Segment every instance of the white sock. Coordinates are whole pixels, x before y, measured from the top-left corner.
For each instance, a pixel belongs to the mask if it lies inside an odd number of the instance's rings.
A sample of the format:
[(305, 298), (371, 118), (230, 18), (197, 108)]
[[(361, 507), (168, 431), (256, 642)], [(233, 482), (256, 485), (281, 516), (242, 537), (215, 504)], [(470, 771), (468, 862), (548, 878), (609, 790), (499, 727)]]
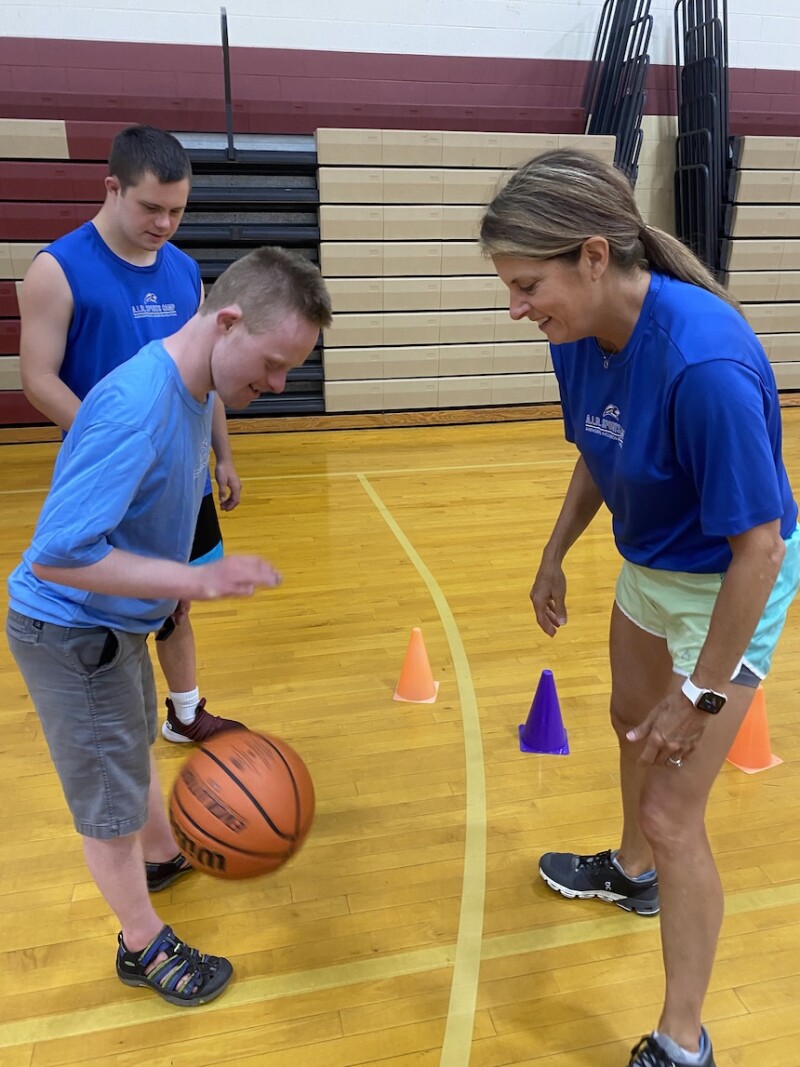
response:
[(169, 698), (173, 703), (177, 717), (181, 723), (189, 725), (195, 720), (196, 714), (196, 709), (200, 699), (199, 694), (199, 687), (187, 692), (177, 693), (170, 691)]
[(653, 1038), (664, 1048), (668, 1055), (679, 1062), (682, 1066), (693, 1067), (702, 1065), (707, 1055), (706, 1041), (702, 1032), (700, 1038), (698, 1051), (694, 1052), (685, 1049), (668, 1036), (654, 1031)]

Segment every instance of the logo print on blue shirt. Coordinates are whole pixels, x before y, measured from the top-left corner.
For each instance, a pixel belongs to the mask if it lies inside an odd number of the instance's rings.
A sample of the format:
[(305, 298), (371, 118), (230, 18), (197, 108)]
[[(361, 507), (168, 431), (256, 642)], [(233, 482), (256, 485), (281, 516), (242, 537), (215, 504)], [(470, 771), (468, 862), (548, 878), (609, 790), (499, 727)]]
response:
[(198, 460), (193, 471), (195, 482), (204, 479), (208, 470), (209, 460), (209, 454), (210, 444), (208, 439), (204, 435), (201, 445)]
[(602, 416), (598, 416), (587, 414), (585, 421), (585, 432), (603, 436), (615, 442), (622, 448), (625, 431), (620, 423), (621, 415), (620, 410), (615, 404), (608, 404), (603, 411)]
[(142, 303), (132, 305), (131, 309), (134, 319), (149, 319), (173, 317), (177, 315), (175, 303), (160, 303), (156, 294), (151, 291), (147, 291), (144, 295)]

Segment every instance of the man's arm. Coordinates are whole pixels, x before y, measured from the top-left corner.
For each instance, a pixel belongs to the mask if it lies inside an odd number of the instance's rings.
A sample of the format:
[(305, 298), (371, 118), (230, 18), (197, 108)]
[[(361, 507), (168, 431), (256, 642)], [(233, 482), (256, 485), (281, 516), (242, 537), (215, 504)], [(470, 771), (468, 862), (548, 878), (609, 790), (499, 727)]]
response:
[(228, 556), (208, 564), (193, 566), (168, 560), (140, 556), (123, 550), (113, 549), (96, 563), (75, 567), (57, 567), (32, 562), (31, 569), (40, 580), (107, 595), (142, 599), (209, 600), (232, 596), (251, 596), (257, 587), (273, 588), (281, 584), (281, 577), (271, 564), (257, 556)]
[(219, 487), (220, 510), (229, 511), (236, 507), (240, 501), (241, 489), (241, 481), (235, 469), (228, 430), (224, 405), (218, 394), (215, 393), (212, 417), (211, 443), (215, 458), (215, 478)]
[(20, 367), (24, 394), (31, 404), (65, 431), (69, 429), (80, 405), (79, 399), (58, 376), (63, 362), (68, 333), (74, 310), (74, 304), (71, 289), (59, 264), (51, 255), (44, 253), (37, 256), (26, 273), (20, 295), (21, 336), (20, 349)]
[[(240, 502), (241, 490), (241, 481), (235, 469), (227, 425), (227, 419), (224, 405), (219, 396), (215, 393), (212, 415), (211, 446), (215, 459), (215, 476), (219, 489), (219, 500), (221, 511), (232, 511)], [(200, 291), (199, 308), (204, 303), (205, 294), (201, 283)]]

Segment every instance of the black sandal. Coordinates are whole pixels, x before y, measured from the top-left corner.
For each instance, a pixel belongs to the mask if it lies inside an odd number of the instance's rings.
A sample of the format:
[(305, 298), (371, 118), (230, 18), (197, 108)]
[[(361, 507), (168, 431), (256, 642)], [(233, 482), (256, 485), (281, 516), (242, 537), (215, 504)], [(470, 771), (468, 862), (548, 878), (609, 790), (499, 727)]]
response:
[[(127, 985), (144, 986), (151, 989), (172, 1004), (180, 1006), (197, 1006), (211, 1001), (225, 989), (233, 974), (231, 963), (225, 958), (204, 954), (180, 941), (169, 926), (165, 925), (152, 941), (141, 952), (131, 952), (125, 947), (121, 932), (118, 936), (117, 972), (121, 981)], [(152, 963), (163, 952), (167, 958), (153, 967)]]
[(145, 867), (148, 891), (151, 893), (160, 891), (172, 885), (178, 878), (196, 869), (179, 852), (173, 859), (159, 863), (151, 862), (146, 862)]

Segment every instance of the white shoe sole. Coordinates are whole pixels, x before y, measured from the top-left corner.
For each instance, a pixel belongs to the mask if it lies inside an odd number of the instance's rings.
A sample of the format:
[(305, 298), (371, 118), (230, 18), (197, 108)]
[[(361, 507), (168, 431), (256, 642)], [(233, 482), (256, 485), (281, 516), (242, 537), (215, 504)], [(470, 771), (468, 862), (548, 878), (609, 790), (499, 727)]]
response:
[(616, 894), (609, 891), (595, 890), (581, 891), (569, 889), (561, 885), (550, 878), (539, 867), (539, 874), (549, 887), (569, 899), (598, 899), (605, 902), (612, 903), (624, 910), (649, 917), (657, 914), (661, 907), (649, 905), (645, 911), (636, 906), (636, 901), (621, 894)]
[(175, 743), (193, 743), (191, 739), (175, 732), (169, 726), (168, 722), (165, 721), (162, 725), (161, 732), (163, 737), (168, 741)]

